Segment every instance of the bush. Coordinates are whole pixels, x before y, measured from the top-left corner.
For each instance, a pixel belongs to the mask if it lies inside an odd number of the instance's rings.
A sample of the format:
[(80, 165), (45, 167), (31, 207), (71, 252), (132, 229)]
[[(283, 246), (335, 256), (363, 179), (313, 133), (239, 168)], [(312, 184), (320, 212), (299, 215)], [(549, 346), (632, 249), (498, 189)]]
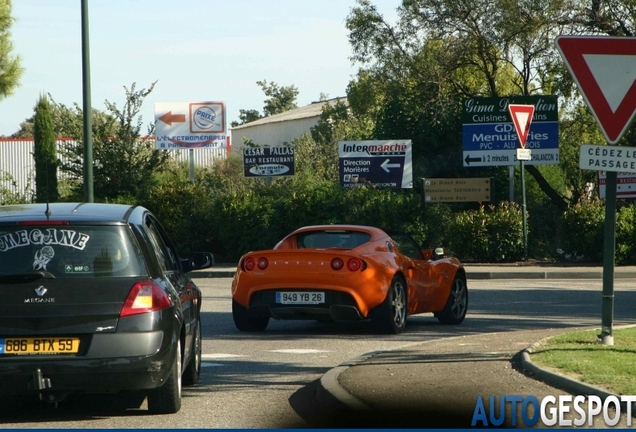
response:
[(621, 207), (617, 214), (616, 226), (615, 261), (618, 265), (632, 264), (636, 263), (636, 208), (632, 205)]
[(522, 214), (520, 208), (517, 204), (504, 201), (497, 206), (493, 205), (483, 206), (478, 209), (457, 213), (448, 226), (447, 232), (448, 246), (454, 255), (465, 261), (482, 262), (502, 262), (519, 260), (523, 255), (523, 227)]
[(583, 199), (563, 213), (560, 225), (561, 239), (561, 243), (558, 250), (566, 260), (582, 260), (598, 262), (602, 261), (603, 252), (605, 208), (603, 200), (598, 199)]

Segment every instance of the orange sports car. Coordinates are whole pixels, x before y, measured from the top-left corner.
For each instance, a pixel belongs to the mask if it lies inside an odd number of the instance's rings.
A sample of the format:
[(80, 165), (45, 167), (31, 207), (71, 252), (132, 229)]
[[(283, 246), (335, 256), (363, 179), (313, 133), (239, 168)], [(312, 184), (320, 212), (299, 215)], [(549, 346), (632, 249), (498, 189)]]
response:
[(289, 234), (272, 249), (249, 252), (242, 256), (232, 283), (232, 312), (236, 327), (242, 331), (263, 331), (268, 325), (270, 318), (286, 320), (315, 320), (322, 321), (370, 319), (380, 333), (397, 334), (405, 329), (407, 315), (432, 312), (442, 324), (460, 324), (467, 313), (468, 297), (465, 269), (458, 259), (445, 256), (443, 249), (423, 249), (406, 233), (367, 226), (347, 225), (324, 225), (303, 227)]

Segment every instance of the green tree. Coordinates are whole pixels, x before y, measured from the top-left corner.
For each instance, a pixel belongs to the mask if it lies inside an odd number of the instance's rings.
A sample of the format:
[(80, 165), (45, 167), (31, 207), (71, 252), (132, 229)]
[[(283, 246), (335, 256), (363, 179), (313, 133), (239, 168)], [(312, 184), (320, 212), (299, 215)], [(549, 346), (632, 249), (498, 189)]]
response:
[(34, 152), (35, 168), (36, 202), (54, 202), (58, 200), (57, 161), (57, 157), (56, 138), (55, 133), (49, 100), (46, 96), (41, 95), (35, 107), (34, 128)]
[(12, 9), (11, 0), (0, 0), (0, 99), (4, 98), (12, 94), (14, 90), (19, 84), (19, 80), (24, 70), (21, 66), (20, 57), (12, 54), (13, 46), (11, 39), (11, 34), (9, 30), (15, 20), (11, 15)]
[(235, 127), (244, 124), (266, 117), (284, 112), (293, 109), (297, 108), (296, 100), (299, 93), (298, 89), (294, 85), (286, 86), (280, 86), (273, 82), (269, 82), (266, 80), (256, 81), (267, 97), (264, 102), (263, 112), (262, 116), (258, 110), (249, 109), (251, 110), (239, 109), (239, 121), (232, 121), (230, 126)]
[[(395, 25), (387, 22), (370, 0), (358, 0), (358, 6), (353, 8), (346, 21), (353, 53), (352, 60), (363, 66), (351, 88), (369, 88), (369, 78), (381, 98), (370, 102), (373, 110), (366, 110), (375, 115), (377, 136), (394, 136), (400, 130), (409, 134), (421, 133), (421, 140), (414, 134), (414, 157), (425, 155), (429, 167), (451, 166), (449, 172), (458, 171), (452, 165), (461, 153), (461, 122), (457, 114), (458, 105), (465, 97), (553, 94), (562, 97), (562, 118), (568, 121), (578, 118), (579, 109), (585, 107), (555, 47), (554, 40), (559, 34), (604, 34), (628, 36), (633, 34), (636, 14), (636, 1), (550, 0), (402, 0)], [(525, 165), (541, 190), (557, 208), (564, 209), (576, 199), (577, 191), (584, 189), (584, 183), (571, 184), (575, 192), (563, 190), (548, 180), (545, 167)], [(369, 96), (354, 98), (350, 91), (349, 96), (353, 112), (359, 111), (359, 101)], [(569, 169), (573, 164), (565, 163), (563, 167), (565, 176), (573, 174)], [(446, 144), (446, 151), (435, 150), (436, 144)], [(567, 148), (563, 156), (574, 156), (574, 152)], [(491, 172), (498, 173), (504, 170), (495, 168)], [(585, 179), (580, 176), (572, 175), (580, 181)]]
[(264, 113), (264, 117), (282, 113), (289, 110), (297, 108), (296, 99), (299, 93), (298, 89), (294, 85), (286, 86), (280, 86), (273, 82), (264, 81), (256, 81), (268, 98), (264, 102), (265, 104), (263, 108)]
[(230, 126), (235, 127), (247, 123), (260, 119), (262, 117), (258, 110), (251, 110), (239, 109), (239, 121), (232, 121)]
[[(168, 168), (173, 158), (168, 151), (155, 151), (155, 141), (149, 138), (154, 132), (154, 124), (148, 125), (146, 134), (142, 135), (143, 120), (139, 113), (145, 99), (155, 87), (155, 82), (147, 89), (136, 90), (134, 82), (130, 89), (125, 87), (125, 103), (121, 109), (114, 103), (105, 100), (107, 114), (94, 111), (93, 120), (93, 161), (94, 193), (96, 200), (106, 201), (125, 198), (142, 199), (157, 182), (157, 176)], [(76, 196), (80, 197), (83, 189), (83, 150), (82, 111), (76, 104), (73, 110), (59, 104), (61, 114), (60, 121), (61, 134), (75, 138), (75, 142), (63, 147), (66, 161), (61, 169), (77, 180), (73, 187)]]

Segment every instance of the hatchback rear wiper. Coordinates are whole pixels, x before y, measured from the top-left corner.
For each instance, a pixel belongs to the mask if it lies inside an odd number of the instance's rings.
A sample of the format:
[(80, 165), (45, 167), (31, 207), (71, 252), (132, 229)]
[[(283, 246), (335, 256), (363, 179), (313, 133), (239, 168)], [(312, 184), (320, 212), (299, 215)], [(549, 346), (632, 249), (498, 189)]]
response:
[(0, 274), (0, 284), (25, 283), (32, 282), (41, 279), (55, 279), (55, 276), (51, 273), (47, 271), (29, 271), (21, 273), (4, 275)]

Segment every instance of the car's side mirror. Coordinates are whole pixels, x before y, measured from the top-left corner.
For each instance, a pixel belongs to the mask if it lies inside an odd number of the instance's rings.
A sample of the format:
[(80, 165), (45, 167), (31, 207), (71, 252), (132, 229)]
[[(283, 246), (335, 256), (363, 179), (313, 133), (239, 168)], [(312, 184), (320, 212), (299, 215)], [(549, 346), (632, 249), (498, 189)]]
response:
[(205, 269), (214, 266), (214, 258), (212, 253), (206, 252), (194, 252), (190, 257), (186, 259), (182, 259), (182, 265), (185, 272), (189, 272), (193, 270)]
[(446, 257), (444, 248), (439, 247), (434, 249), (423, 249), (422, 252), (423, 255), (425, 260), (436, 259), (434, 260)]

